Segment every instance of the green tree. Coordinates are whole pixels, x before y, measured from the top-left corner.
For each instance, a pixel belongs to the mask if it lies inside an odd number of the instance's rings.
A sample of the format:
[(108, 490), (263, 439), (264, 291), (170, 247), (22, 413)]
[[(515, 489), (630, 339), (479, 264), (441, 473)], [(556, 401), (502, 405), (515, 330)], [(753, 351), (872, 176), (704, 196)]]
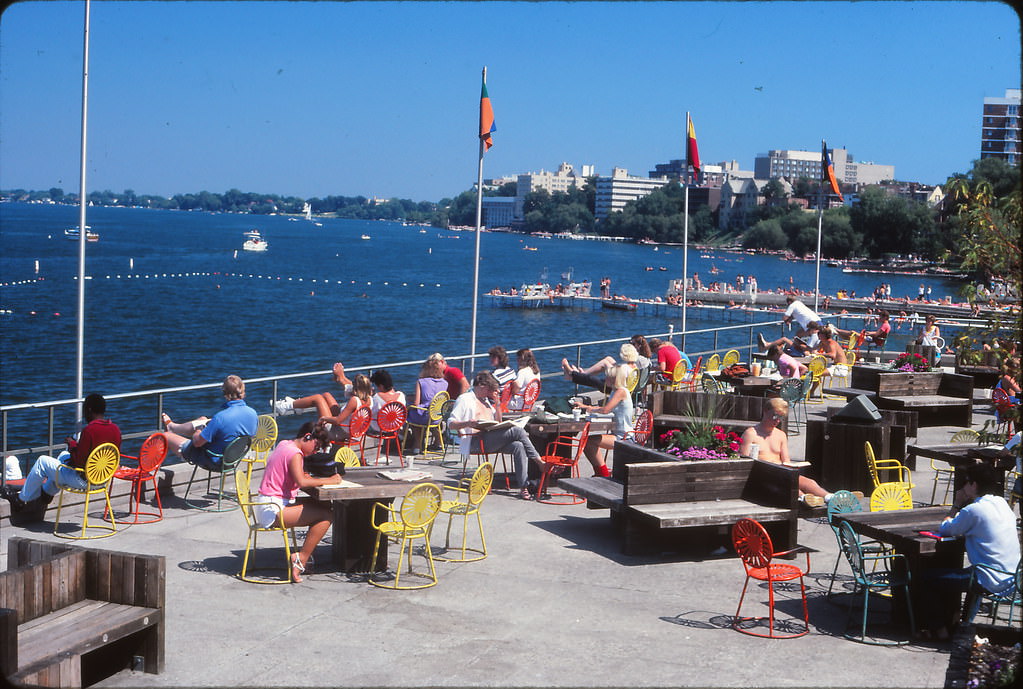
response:
[(744, 236), (743, 243), (744, 248), (778, 250), (786, 248), (789, 240), (778, 219), (771, 219), (758, 221)]
[(934, 229), (934, 218), (926, 204), (890, 195), (881, 187), (869, 187), (860, 194), (858, 201), (849, 212), (853, 230), (862, 235), (864, 248), (870, 257), (879, 257), (886, 253), (897, 254), (933, 254), (933, 247), (930, 240)]

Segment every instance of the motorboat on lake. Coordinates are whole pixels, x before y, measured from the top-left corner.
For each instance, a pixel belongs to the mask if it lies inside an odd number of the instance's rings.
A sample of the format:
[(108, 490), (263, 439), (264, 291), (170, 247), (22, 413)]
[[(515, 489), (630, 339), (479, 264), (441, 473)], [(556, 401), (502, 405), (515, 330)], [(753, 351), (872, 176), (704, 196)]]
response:
[[(76, 227), (72, 227), (64, 230), (65, 237), (70, 240), (77, 241), (80, 237), (80, 228)], [(86, 226), (86, 240), (89, 242), (98, 242), (100, 237), (98, 233), (92, 231), (89, 226)]]
[(261, 234), (259, 230), (255, 229), (243, 233), (245, 240), (243, 244), (242, 250), (260, 252), (268, 250), (268, 244)]

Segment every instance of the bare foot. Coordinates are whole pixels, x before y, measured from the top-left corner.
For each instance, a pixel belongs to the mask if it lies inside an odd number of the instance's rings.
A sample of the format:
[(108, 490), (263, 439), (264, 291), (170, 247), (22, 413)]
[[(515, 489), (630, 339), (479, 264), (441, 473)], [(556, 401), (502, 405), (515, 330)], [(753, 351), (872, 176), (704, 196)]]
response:
[(565, 380), (571, 380), (571, 374), (573, 370), (567, 359), (563, 358), (561, 362), (561, 365), (564, 372), (564, 376)]

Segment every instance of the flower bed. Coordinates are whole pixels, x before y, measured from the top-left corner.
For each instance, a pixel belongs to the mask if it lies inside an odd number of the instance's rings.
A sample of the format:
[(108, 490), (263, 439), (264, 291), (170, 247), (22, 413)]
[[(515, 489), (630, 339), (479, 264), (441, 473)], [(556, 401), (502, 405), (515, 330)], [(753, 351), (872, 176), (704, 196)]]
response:
[(905, 372), (926, 372), (931, 370), (931, 365), (927, 358), (919, 354), (913, 353), (902, 353), (892, 362), (891, 367), (894, 371)]
[(687, 460), (718, 460), (739, 458), (740, 437), (732, 431), (725, 431), (721, 425), (705, 428), (692, 428), (684, 430), (671, 430), (659, 435), (660, 450), (667, 454)]

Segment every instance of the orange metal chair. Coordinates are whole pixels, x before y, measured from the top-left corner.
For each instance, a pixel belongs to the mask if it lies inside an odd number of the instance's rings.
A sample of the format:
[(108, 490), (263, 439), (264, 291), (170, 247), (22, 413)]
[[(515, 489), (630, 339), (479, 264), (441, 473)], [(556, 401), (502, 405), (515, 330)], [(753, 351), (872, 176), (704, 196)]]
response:
[[(778, 553), (773, 552), (773, 545), (767, 532), (759, 522), (745, 518), (738, 521), (732, 529), (733, 544), (743, 563), (746, 573), (746, 579), (732, 626), (736, 630), (746, 634), (768, 638), (794, 638), (808, 634), (808, 611), (805, 587), (803, 578), (809, 571), (809, 551), (801, 547)], [(799, 580), (803, 606), (803, 623), (801, 631), (791, 620), (780, 623), (781, 631), (775, 630), (775, 583), (794, 581)], [(763, 627), (764, 617), (740, 617), (745, 594), (751, 578), (768, 583), (769, 600), (768, 633), (757, 632), (757, 627)], [(806, 569), (800, 569), (797, 565), (771, 562), (775, 558), (799, 552), (806, 553)]]
[(515, 398), (522, 399), (521, 406), (517, 409), (511, 411), (522, 411), (526, 412), (531, 411), (533, 406), (538, 398), (541, 390), (541, 384), (539, 379), (534, 379), (527, 384), (520, 392), (511, 394), (507, 404), (503, 401), (503, 394), (501, 411), (505, 412), (509, 411), (508, 407)]
[(376, 464), (378, 464), (382, 447), (386, 457), (388, 454), (388, 450), (392, 442), (397, 451), (400, 464), (404, 468), (402, 448), (398, 433), (405, 424), (407, 414), (406, 407), (401, 403), (396, 401), (385, 404), (378, 412), (377, 423), (380, 433), (378, 437)]
[(634, 425), (633, 434), (635, 442), (642, 446), (646, 446), (648, 442), (653, 429), (653, 415), (651, 410), (645, 408), (638, 416)]
[[(582, 504), (586, 500), (574, 494), (565, 492), (551, 493), (544, 497), (545, 489), (549, 484), (551, 476), (555, 471), (562, 472), (567, 469), (570, 477), (579, 478), (578, 463), (581, 458), (589, 436), (590, 423), (587, 421), (579, 435), (566, 435), (558, 436), (555, 440), (548, 444), (542, 459), (545, 464), (539, 481), (536, 500), (546, 504), (569, 505)], [(557, 453), (559, 449), (567, 451), (567, 457)]]
[(678, 386), (678, 389), (692, 391), (696, 390), (702, 374), (701, 368), (703, 357), (699, 356), (692, 369), (683, 377)]
[[(167, 455), (168, 447), (166, 436), (162, 433), (153, 433), (143, 443), (137, 456), (122, 455), (122, 459), (136, 460), (139, 464), (134, 467), (121, 466), (114, 474), (114, 478), (131, 481), (132, 485), (129, 501), (129, 514), (134, 514), (134, 520), (122, 523), (134, 524), (153, 523), (163, 520), (162, 503), (157, 483), (157, 473)], [(146, 482), (151, 482), (155, 498), (154, 502), (157, 512), (147, 512), (141, 510), (143, 486)]]

